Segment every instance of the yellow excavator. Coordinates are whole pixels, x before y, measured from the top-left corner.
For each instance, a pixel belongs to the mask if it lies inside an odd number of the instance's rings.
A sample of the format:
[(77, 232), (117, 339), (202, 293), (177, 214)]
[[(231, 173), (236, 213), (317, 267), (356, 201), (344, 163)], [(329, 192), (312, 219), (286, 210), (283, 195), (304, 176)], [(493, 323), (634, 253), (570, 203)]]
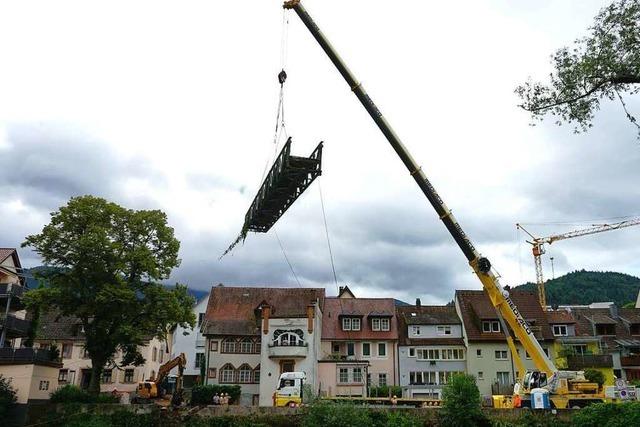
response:
[[(164, 406), (165, 401), (170, 401), (171, 405), (178, 406), (182, 403), (183, 397), (183, 372), (186, 365), (186, 357), (184, 353), (180, 353), (182, 354), (160, 366), (156, 377), (138, 383), (134, 400), (137, 403), (147, 403), (156, 398), (154, 402)], [(170, 370), (178, 366), (178, 373), (175, 383), (168, 382)], [(163, 399), (168, 396), (172, 396), (169, 399)], [(156, 400), (163, 397), (162, 401)]]

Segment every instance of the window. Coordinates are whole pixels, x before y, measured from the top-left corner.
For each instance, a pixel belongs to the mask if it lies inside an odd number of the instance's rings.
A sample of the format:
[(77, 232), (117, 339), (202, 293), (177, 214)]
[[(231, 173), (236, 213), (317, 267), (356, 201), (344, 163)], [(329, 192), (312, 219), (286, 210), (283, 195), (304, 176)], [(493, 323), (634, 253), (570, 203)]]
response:
[(89, 359), (90, 357), (88, 350), (85, 348), (83, 348), (83, 359)]
[(365, 357), (370, 357), (371, 355), (371, 344), (369, 343), (362, 343), (362, 356)]
[(217, 369), (215, 368), (209, 368), (208, 371), (208, 377), (211, 378), (216, 378), (217, 374)]
[(62, 355), (64, 359), (70, 359), (72, 356), (72, 351), (73, 345), (70, 343), (64, 343), (62, 346)]
[(49, 382), (48, 380), (44, 380), (39, 382), (39, 390), (42, 391), (47, 391), (49, 388)]
[(257, 339), (254, 343), (254, 353), (256, 354), (260, 354), (261, 350), (261, 342), (258, 340)]
[(223, 383), (233, 383), (234, 381), (234, 377), (235, 371), (232, 365), (228, 364), (225, 364), (220, 370), (220, 382)]
[(478, 371), (477, 379), (479, 380), (483, 380), (484, 378), (484, 376), (483, 371)]
[(378, 385), (381, 386), (386, 386), (387, 384), (387, 374), (385, 373), (378, 373)]
[(284, 346), (299, 346), (303, 344), (302, 340), (297, 334), (288, 332), (286, 333), (282, 333), (274, 343), (275, 345)]
[(476, 352), (478, 358), (481, 358), (482, 356), (482, 351), (481, 349), (477, 349)]
[(439, 360), (440, 358), (440, 350), (438, 349), (417, 349), (417, 358), (420, 360)]
[(496, 350), (495, 353), (495, 359), (498, 360), (507, 360), (508, 356), (507, 355), (508, 352), (505, 350)]
[(124, 375), (124, 383), (130, 383), (134, 382), (134, 369), (126, 369)]
[(381, 357), (386, 357), (387, 353), (386, 343), (378, 343), (378, 356)]
[(354, 368), (353, 369), (353, 382), (356, 383), (362, 383), (363, 381), (362, 372), (362, 368), (358, 367)]
[(333, 344), (332, 345), (333, 353), (339, 353), (340, 351), (340, 344), (336, 343), (335, 343)]
[(380, 331), (381, 327), (380, 326), (380, 318), (373, 318), (372, 321), (372, 330), (375, 331)]
[(235, 353), (236, 351), (236, 344), (235, 340), (231, 338), (227, 338), (222, 341), (222, 352), (225, 353)]
[(339, 371), (339, 383), (348, 383), (349, 376), (348, 375), (348, 369), (346, 368), (340, 368)]
[(352, 330), (355, 331), (360, 331), (361, 327), (361, 319), (359, 318), (353, 318), (352, 321)]
[(243, 353), (252, 353), (253, 349), (253, 341), (249, 338), (244, 338), (240, 343), (240, 352)]
[(219, 351), (218, 350), (218, 341), (211, 341), (210, 344), (210, 351), (215, 352)]
[(344, 317), (343, 319), (342, 317), (342, 330), (345, 331), (359, 331), (361, 328), (361, 319), (359, 318)]
[(196, 353), (195, 358), (195, 369), (198, 369), (202, 367), (205, 362), (205, 354), (203, 353)]
[(452, 331), (451, 326), (437, 326), (437, 335), (443, 336), (444, 335), (451, 335)]
[(571, 346), (574, 352), (578, 355), (585, 355), (587, 352), (587, 346), (583, 344), (578, 344), (580, 345), (573, 345)]
[(102, 383), (111, 383), (112, 381), (112, 369), (104, 369), (102, 375)]
[(597, 324), (596, 327), (596, 335), (614, 335), (616, 334), (615, 329), (615, 325), (613, 324)]
[(198, 315), (198, 319), (197, 326), (200, 327), (204, 319), (204, 313), (199, 313)]
[(464, 350), (462, 349), (442, 349), (441, 352), (441, 358), (444, 360), (464, 360)]
[(494, 321), (483, 321), (482, 324), (482, 331), (485, 333), (490, 333), (499, 332), (501, 331), (500, 322), (496, 320)]
[(381, 321), (381, 330), (384, 331), (389, 331), (390, 329), (390, 319), (388, 318), (382, 318)]
[(408, 357), (415, 357), (416, 355), (415, 348), (409, 348), (408, 351)]
[(509, 372), (497, 372), (497, 380), (499, 384), (507, 385), (510, 384), (509, 376)]
[(420, 326), (412, 326), (412, 331), (414, 335), (420, 335), (421, 331), (420, 330)]
[(431, 371), (427, 371), (423, 373), (425, 383), (431, 385), (435, 385), (437, 382), (437, 372)]
[(348, 342), (347, 345), (347, 356), (355, 356), (355, 343), (351, 342)]
[(60, 369), (59, 372), (58, 381), (61, 382), (65, 382), (65, 384), (68, 380), (68, 369)]
[(158, 348), (154, 347), (152, 349), (152, 361), (155, 362), (157, 361), (157, 349)]
[(159, 362), (161, 363), (163, 362), (164, 354), (164, 350), (162, 349), (160, 349), (159, 356)]
[(243, 383), (250, 383), (252, 380), (252, 369), (246, 363), (239, 368), (238, 373), (238, 382)]
[(565, 325), (553, 325), (553, 332), (554, 336), (567, 336), (567, 326)]
[(254, 369), (253, 374), (253, 382), (255, 383), (259, 383), (260, 381), (260, 365), (259, 365)]

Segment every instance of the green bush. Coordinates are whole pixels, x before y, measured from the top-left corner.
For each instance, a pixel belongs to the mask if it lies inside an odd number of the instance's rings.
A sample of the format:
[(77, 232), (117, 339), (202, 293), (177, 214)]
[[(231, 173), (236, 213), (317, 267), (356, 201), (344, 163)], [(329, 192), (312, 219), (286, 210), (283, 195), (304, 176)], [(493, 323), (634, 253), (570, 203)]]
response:
[(377, 409), (350, 403), (337, 403), (325, 401), (320, 401), (312, 405), (306, 407), (306, 412), (303, 417), (302, 427), (385, 427), (389, 426), (410, 427), (418, 427), (424, 424), (418, 417), (402, 411), (393, 411), (382, 409)]
[(481, 400), (479, 391), (473, 376), (462, 374), (453, 376), (443, 390), (443, 405), (440, 413), (442, 426), (469, 427), (481, 426), (490, 424), (484, 415), (481, 410)]
[(108, 393), (102, 393), (97, 396), (93, 396), (88, 393), (77, 386), (73, 385), (64, 385), (50, 394), (50, 401), (53, 403), (95, 403), (102, 404), (119, 403), (119, 398), (115, 397)]
[(592, 382), (597, 383), (601, 388), (604, 383), (605, 381), (605, 376), (604, 376), (603, 372), (602, 372), (598, 370), (589, 368), (584, 371), (585, 378), (590, 382)]
[(572, 425), (576, 426), (593, 427), (640, 426), (640, 402), (629, 402), (620, 404), (608, 403), (604, 403), (594, 404), (575, 412), (572, 418)]
[(222, 393), (229, 394), (230, 398), (230, 404), (237, 404), (239, 401), (241, 390), (240, 386), (234, 385), (235, 386), (223, 385), (200, 385), (192, 387), (191, 405), (209, 405), (213, 403), (213, 398), (215, 394), (221, 395)]
[(0, 419), (5, 419), (11, 408), (15, 404), (17, 400), (16, 392), (13, 388), (11, 384), (11, 379), (7, 379), (0, 375)]

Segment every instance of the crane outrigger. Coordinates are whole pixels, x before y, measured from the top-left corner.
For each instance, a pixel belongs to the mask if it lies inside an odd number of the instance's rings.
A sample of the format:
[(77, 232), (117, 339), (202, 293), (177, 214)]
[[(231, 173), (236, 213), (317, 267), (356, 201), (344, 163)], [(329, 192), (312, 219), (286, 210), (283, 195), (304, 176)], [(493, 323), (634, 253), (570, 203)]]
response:
[(501, 286), (489, 260), (480, 254), (429, 180), (363, 87), (346, 65), (306, 10), (299, 0), (284, 1), (283, 8), (294, 10), (304, 24), (322, 48), (383, 134), (403, 163), (467, 259), (471, 267), (479, 279), (497, 312), (503, 327), (511, 352), (520, 372), (524, 372), (522, 360), (509, 333), (509, 328), (531, 358), (536, 370), (531, 372), (527, 372), (522, 381), (517, 383), (514, 389), (515, 401), (520, 402), (525, 406), (530, 405), (530, 391), (535, 388), (542, 388), (550, 394), (550, 399), (555, 407), (581, 406), (592, 401), (603, 401), (597, 384), (587, 382), (581, 371), (559, 371), (543, 350), (526, 321), (507, 292)]

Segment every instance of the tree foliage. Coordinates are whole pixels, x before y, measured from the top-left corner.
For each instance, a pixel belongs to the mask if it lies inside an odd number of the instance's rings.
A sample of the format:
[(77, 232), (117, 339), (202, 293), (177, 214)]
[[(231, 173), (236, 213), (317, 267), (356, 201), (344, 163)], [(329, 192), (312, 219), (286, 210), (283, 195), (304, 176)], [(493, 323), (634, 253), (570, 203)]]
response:
[[(579, 270), (545, 282), (545, 288), (548, 304), (555, 305), (588, 304), (600, 301), (612, 301), (619, 307), (636, 300), (640, 286), (640, 278), (621, 273), (611, 272), (598, 272)], [(527, 283), (517, 288), (536, 292), (536, 283)]]
[(558, 50), (552, 57), (553, 70), (547, 83), (529, 81), (517, 88), (516, 92), (522, 100), (520, 107), (530, 112), (534, 119), (542, 119), (548, 112), (558, 116), (557, 124), (564, 122), (575, 123), (575, 132), (584, 131), (591, 127), (594, 113), (599, 110), (601, 100), (619, 100), (628, 119), (640, 130), (640, 125), (628, 110), (622, 94), (635, 95), (640, 89), (640, 0), (617, 0), (599, 12), (588, 36), (576, 40), (573, 48), (565, 47)]
[(441, 422), (443, 426), (462, 427), (472, 427), (484, 425), (489, 425), (489, 422), (482, 413), (481, 408), (481, 400), (480, 393), (473, 376), (465, 374), (454, 375), (447, 385), (443, 388), (443, 403), (441, 411)]
[(191, 310), (194, 300), (187, 292), (186, 286), (179, 285), (167, 290), (159, 281), (168, 278), (172, 269), (179, 264), (178, 253), (179, 245), (172, 228), (167, 225), (166, 215), (158, 210), (130, 210), (92, 195), (72, 198), (67, 204), (51, 215), (51, 221), (39, 234), (28, 236), (22, 246), (32, 246), (47, 266), (54, 267), (45, 271), (47, 285), (28, 292), (26, 298), (28, 305), (41, 311), (54, 310), (62, 316), (73, 316), (81, 322), (86, 340), (85, 346), (92, 360), (92, 375), (89, 389), (94, 394), (99, 393), (99, 381), (103, 367), (116, 365), (115, 354), (119, 349), (123, 355), (121, 366), (138, 365), (145, 362), (137, 347), (153, 337), (165, 338), (169, 327), (178, 324), (184, 327), (193, 326), (196, 322)]
[(15, 404), (17, 400), (17, 395), (14, 389), (11, 384), (11, 379), (7, 379), (0, 375), (0, 419), (6, 419), (11, 408)]
[(585, 378), (589, 381), (595, 383), (597, 383), (601, 388), (605, 382), (605, 376), (602, 371), (596, 370), (598, 369), (589, 368), (584, 371)]

